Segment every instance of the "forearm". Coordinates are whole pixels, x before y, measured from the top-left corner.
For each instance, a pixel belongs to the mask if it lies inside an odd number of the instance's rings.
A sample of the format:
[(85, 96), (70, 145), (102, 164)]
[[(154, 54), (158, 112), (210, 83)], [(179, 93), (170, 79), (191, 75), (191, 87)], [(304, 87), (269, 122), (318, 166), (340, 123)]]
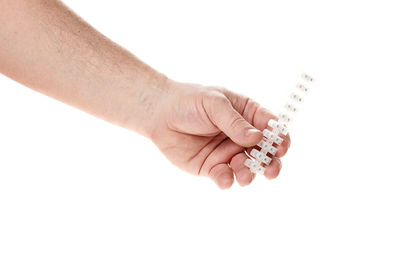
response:
[(166, 78), (139, 60), (127, 51), (109, 40), (91, 27), (58, 1), (52, 0), (0, 0), (0, 65), (0, 72), (21, 83), (31, 88), (88, 112), (110, 122), (136, 131), (149, 137), (152, 127), (150, 122), (155, 110), (156, 102), (160, 95), (165, 89)]

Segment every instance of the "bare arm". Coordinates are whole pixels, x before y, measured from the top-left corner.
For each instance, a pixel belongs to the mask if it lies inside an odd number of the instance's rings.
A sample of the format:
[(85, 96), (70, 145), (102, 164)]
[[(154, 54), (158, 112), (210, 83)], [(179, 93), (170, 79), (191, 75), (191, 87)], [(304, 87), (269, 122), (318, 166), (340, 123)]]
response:
[[(166, 78), (139, 60), (127, 51), (103, 36), (80, 18), (59, 1), (49, 0), (1, 0), (0, 31), (0, 72), (29, 87), (116, 124), (129, 128), (148, 136), (149, 128), (146, 122), (152, 114), (153, 103), (165, 83)], [(133, 113), (137, 116), (128, 116)]]
[[(250, 99), (221, 88), (179, 83), (169, 79), (139, 60), (129, 52), (111, 41), (90, 26), (64, 5), (60, 0), (0, 0), (0, 72), (9, 77), (33, 89), (90, 113), (105, 120), (140, 133), (153, 141), (173, 164), (193, 174), (211, 177), (221, 188), (230, 187), (235, 176), (241, 185), (249, 184), (254, 177), (242, 164), (246, 158), (245, 149), (258, 143), (262, 136), (260, 129), (264, 129), (272, 115), (266, 110)], [(273, 178), (278, 175), (280, 168), (280, 159), (275, 158), (265, 172), (265, 176)], [(290, 139), (286, 138), (279, 149), (277, 157), (286, 154)]]

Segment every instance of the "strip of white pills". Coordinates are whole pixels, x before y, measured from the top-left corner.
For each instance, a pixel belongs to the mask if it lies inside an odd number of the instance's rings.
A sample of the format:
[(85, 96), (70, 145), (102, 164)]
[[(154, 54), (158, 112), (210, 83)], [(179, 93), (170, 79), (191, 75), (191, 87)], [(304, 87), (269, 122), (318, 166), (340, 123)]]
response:
[(273, 159), (267, 155), (269, 154), (275, 156), (278, 149), (274, 145), (280, 146), (284, 140), (278, 135), (281, 134), (285, 136), (288, 134), (288, 124), (293, 121), (293, 116), (298, 110), (298, 105), (304, 103), (304, 95), (310, 91), (310, 84), (315, 81), (312, 77), (306, 74), (302, 74), (301, 77), (302, 81), (296, 85), (296, 91), (291, 93), (287, 102), (284, 106), (284, 111), (279, 114), (278, 121), (272, 119), (268, 122), (268, 126), (272, 128), (272, 131), (264, 128), (263, 133), (264, 139), (257, 144), (257, 145), (261, 150), (254, 148), (251, 150), (250, 155), (254, 159), (247, 159), (244, 164), (249, 168), (251, 172), (263, 174), (266, 169), (261, 164), (269, 165)]

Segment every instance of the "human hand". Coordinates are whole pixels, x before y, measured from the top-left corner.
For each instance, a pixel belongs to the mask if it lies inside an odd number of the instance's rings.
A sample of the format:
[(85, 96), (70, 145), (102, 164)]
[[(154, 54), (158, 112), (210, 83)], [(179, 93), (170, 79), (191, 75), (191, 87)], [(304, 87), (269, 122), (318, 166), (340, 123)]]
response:
[[(231, 92), (223, 88), (179, 83), (167, 80), (165, 93), (159, 101), (156, 113), (157, 122), (155, 123), (150, 135), (152, 140), (171, 162), (178, 167), (195, 175), (208, 176), (222, 189), (226, 189), (232, 186), (235, 176), (238, 183), (243, 186), (250, 184), (255, 176), (248, 168), (244, 166), (244, 162), (248, 157), (245, 152), (247, 148), (254, 146), (262, 139), (262, 130), (268, 127), (267, 123), (271, 118), (276, 119), (269, 111), (247, 97)], [(290, 144), (290, 136), (282, 136), (284, 141), (278, 148), (277, 152), (270, 165), (266, 167), (264, 175), (271, 179), (277, 177), (281, 168), (280, 158), (286, 153)]]
[[(25, 1), (7, 0), (6, 11), (0, 15), (0, 72), (31, 88), (103, 119), (151, 138), (172, 163), (184, 170), (196, 175), (209, 176), (222, 188), (231, 187), (235, 176), (240, 185), (248, 185), (255, 177), (243, 164), (246, 158), (245, 149), (257, 144), (262, 138), (261, 130), (265, 128), (269, 119), (273, 117), (268, 111), (249, 99), (220, 88), (186, 84), (174, 82), (156, 71), (129, 52), (103, 36), (69, 9), (60, 1)], [(279, 158), (275, 158), (266, 169), (265, 176), (272, 178), (277, 176), (281, 166)], [(278, 157), (284, 155), (289, 145), (289, 138), (285, 138), (276, 155)]]

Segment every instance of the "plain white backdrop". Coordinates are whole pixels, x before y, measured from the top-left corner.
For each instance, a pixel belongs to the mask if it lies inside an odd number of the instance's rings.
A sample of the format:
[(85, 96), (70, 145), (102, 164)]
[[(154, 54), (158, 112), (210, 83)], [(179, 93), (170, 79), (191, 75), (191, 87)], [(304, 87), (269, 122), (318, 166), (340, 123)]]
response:
[(313, 75), (317, 81), (292, 128), (292, 145), (288, 155), (283, 158), (283, 167), (280, 177), (272, 182), (259, 176), (249, 187), (242, 188), (236, 185), (229, 191), (220, 191), (208, 178), (192, 176), (179, 170), (169, 163), (151, 142), (136, 134), (110, 124), (28, 89), (5, 77), (0, 77), (0, 266), (308, 266), (400, 266), (400, 260), (400, 186), (399, 155), (400, 45), (399, 32), (400, 18), (396, 1), (288, 1), (197, 1), (157, 0), (135, 1), (91, 1), (65, 0), (67, 4), (96, 28), (152, 66), (172, 78), (183, 81), (223, 86), (248, 95), (273, 111), (278, 111), (303, 70)]

